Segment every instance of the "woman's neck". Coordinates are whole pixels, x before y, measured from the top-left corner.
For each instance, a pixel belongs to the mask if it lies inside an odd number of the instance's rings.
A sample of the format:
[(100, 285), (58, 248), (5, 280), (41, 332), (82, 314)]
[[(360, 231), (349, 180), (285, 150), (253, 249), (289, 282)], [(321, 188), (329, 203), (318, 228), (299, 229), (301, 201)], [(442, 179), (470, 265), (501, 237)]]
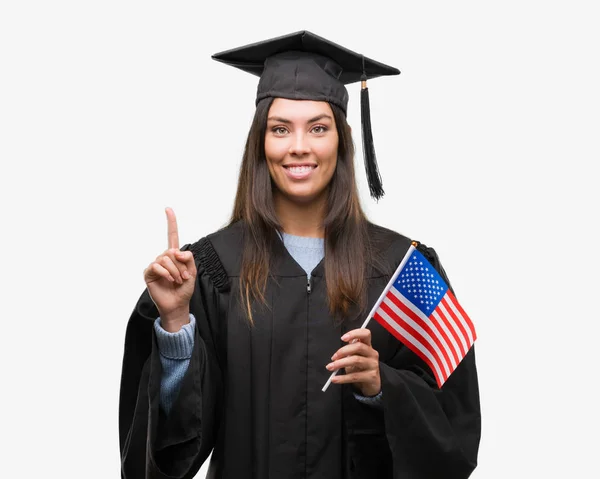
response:
[(324, 238), (324, 231), (322, 226), (325, 213), (327, 196), (323, 195), (310, 203), (302, 204), (293, 201), (280, 194), (274, 193), (274, 204), (277, 215), (284, 232), (291, 235), (299, 236)]

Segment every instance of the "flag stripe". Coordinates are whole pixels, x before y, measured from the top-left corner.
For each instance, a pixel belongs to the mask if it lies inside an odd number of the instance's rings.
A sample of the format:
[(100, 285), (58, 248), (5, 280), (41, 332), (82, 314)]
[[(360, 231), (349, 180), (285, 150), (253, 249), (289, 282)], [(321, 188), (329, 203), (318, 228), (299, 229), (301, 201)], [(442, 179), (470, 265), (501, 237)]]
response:
[(467, 332), (470, 332), (470, 336), (471, 344), (472, 345), (476, 339), (476, 334), (474, 326), (470, 318), (466, 313), (454, 295), (448, 290), (448, 296), (452, 306), (454, 307), (458, 316), (462, 318), (467, 329)]
[(473, 339), (471, 331), (466, 321), (460, 312), (455, 306), (453, 301), (451, 297), (447, 297), (447, 305), (452, 314), (456, 317), (459, 322), (464, 330), (467, 337), (469, 349), (473, 343)]
[(448, 311), (444, 304), (443, 299), (438, 305), (436, 309), (439, 315), (445, 320), (446, 320), (455, 333), (461, 347), (461, 351), (463, 356), (465, 355), (468, 349), (465, 338), (461, 332), (459, 327), (454, 319)]
[(463, 348), (458, 334), (446, 317), (442, 313), (441, 315), (438, 307), (432, 314), (432, 317), (440, 324), (442, 324), (445, 329), (450, 335), (456, 353), (459, 358), (462, 358), (466, 352)]
[(467, 331), (465, 329), (464, 325), (456, 315), (448, 302), (447, 296), (446, 295), (442, 298), (442, 302), (440, 304), (444, 308), (446, 313), (455, 325), (460, 329), (461, 335), (461, 339), (463, 340), (463, 344), (465, 348), (465, 354), (469, 350), (470, 346), (470, 342)]
[[(454, 358), (443, 334), (442, 335), (437, 325), (426, 316), (423, 313), (419, 314), (409, 307), (410, 302), (395, 288), (391, 288), (388, 295), (391, 301), (410, 318), (422, 327), (434, 340), (444, 357), (445, 363), (450, 367), (445, 369), (448, 375), (458, 364), (458, 360), (454, 363)], [(414, 308), (419, 312), (418, 308)]]
[(421, 344), (399, 325), (393, 320), (386, 318), (387, 314), (382, 311), (380, 306), (373, 317), (395, 337), (408, 347), (412, 351), (420, 357), (430, 368), (433, 373), (439, 388), (445, 382), (441, 380), (439, 368), (437, 366), (430, 357), (430, 353)]
[[(438, 317), (436, 317), (433, 313), (429, 319), (436, 325), (443, 335), (448, 345), (454, 359), (454, 368), (458, 365), (462, 356), (461, 350), (453, 334), (449, 329), (446, 323)], [(409, 308), (413, 305), (409, 304)], [(416, 308), (418, 312), (418, 308)]]
[(432, 355), (438, 365), (444, 369), (443, 374), (444, 378), (450, 375), (450, 368), (442, 356), (442, 353), (429, 333), (419, 324), (409, 317), (392, 302), (389, 292), (384, 301), (381, 305), (382, 309), (387, 313), (389, 317), (398, 322), (402, 327), (410, 332), (416, 339), (420, 341), (423, 345)]
[(411, 311), (414, 316), (412, 317), (417, 317), (431, 325), (433, 329), (441, 335), (449, 353), (452, 357), (452, 362), (454, 368), (460, 361), (459, 357), (460, 349), (445, 324), (442, 322), (435, 321), (431, 318), (427, 316), (407, 298), (398, 290), (394, 288), (394, 294), (404, 305), (407, 309)]

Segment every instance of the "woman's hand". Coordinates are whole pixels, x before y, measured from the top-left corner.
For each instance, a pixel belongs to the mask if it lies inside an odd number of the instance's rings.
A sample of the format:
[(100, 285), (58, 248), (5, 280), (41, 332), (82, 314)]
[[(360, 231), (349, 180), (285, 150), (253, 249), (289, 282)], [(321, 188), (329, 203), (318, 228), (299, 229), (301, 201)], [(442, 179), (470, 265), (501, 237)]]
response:
[(379, 365), (379, 353), (371, 346), (371, 330), (363, 328), (350, 331), (342, 336), (342, 340), (349, 343), (338, 350), (332, 357), (332, 362), (325, 367), (330, 371), (334, 371), (345, 367), (346, 375), (337, 375), (332, 378), (332, 382), (337, 384), (352, 383), (358, 388), (363, 396), (376, 396), (381, 390), (381, 383)]
[(161, 325), (166, 331), (177, 332), (185, 324), (189, 323), (189, 302), (193, 293), (197, 271), (192, 252), (179, 250), (179, 241), (177, 225), (175, 214), (171, 208), (166, 209), (168, 228), (168, 248), (151, 263), (144, 271), (144, 279), (150, 295), (158, 310), (161, 317)]

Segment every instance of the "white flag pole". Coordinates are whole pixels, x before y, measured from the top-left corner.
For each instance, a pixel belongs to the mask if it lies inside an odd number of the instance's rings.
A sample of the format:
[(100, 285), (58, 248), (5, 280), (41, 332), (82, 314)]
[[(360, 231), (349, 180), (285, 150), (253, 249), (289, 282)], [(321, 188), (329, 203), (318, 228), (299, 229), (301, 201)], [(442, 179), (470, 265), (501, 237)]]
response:
[[(407, 252), (387, 284), (379, 298), (371, 310), (369, 314), (360, 329), (366, 328), (366, 327), (381, 304), (394, 283), (395, 280), (400, 271), (403, 269), (406, 263), (410, 257), (412, 253), (416, 248), (417, 242), (412, 242)], [(331, 382), (332, 378), (339, 372), (339, 369), (332, 373), (328, 380), (322, 389), (323, 392), (326, 391)], [(353, 343), (356, 339), (352, 341)]]

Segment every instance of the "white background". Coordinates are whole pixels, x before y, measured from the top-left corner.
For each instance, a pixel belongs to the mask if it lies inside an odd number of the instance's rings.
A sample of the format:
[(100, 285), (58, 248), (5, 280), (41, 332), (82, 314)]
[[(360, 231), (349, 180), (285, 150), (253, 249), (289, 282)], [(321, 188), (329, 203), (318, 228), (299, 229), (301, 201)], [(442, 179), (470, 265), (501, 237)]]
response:
[(192, 242), (225, 224), (230, 213), (241, 154), (253, 111), (257, 78), (210, 60), (211, 53), (305, 29), (402, 70), (401, 75), (370, 82), (374, 138), (387, 196), (377, 205), (368, 198), (360, 146), (359, 85), (350, 85), (349, 121), (354, 127), (360, 185), (366, 210), (372, 220), (435, 247), (463, 304), (478, 329), (477, 353), (483, 422), (479, 464), (472, 478), (598, 477), (598, 363), (596, 349), (599, 195), (594, 164), (600, 160), (599, 18), (591, 1), (546, 1), (294, 2), (230, 2), (34, 1), (2, 2), (0, 17), (1, 303), (1, 477), (117, 478), (119, 474), (117, 415), (121, 360), (127, 319), (144, 286), (142, 271), (166, 246), (165, 205), (175, 208), (182, 243)]

